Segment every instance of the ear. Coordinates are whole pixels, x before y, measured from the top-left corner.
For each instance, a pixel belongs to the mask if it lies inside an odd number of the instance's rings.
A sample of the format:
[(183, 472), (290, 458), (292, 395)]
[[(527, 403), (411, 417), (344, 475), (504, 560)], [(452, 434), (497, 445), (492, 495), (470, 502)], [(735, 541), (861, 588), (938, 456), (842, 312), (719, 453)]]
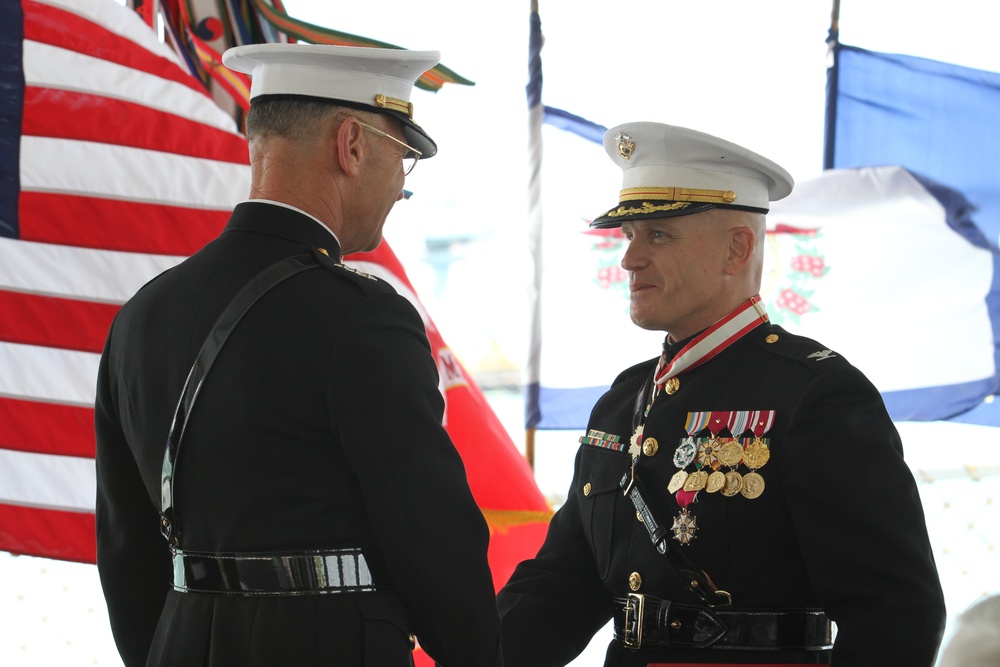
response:
[(726, 251), (725, 271), (727, 275), (736, 275), (742, 272), (753, 259), (756, 243), (756, 237), (752, 229), (745, 225), (740, 225), (729, 230)]
[(342, 170), (348, 175), (357, 176), (361, 173), (361, 168), (365, 155), (365, 143), (363, 137), (363, 129), (356, 118), (350, 117), (341, 122), (335, 133), (336, 137), (336, 156)]

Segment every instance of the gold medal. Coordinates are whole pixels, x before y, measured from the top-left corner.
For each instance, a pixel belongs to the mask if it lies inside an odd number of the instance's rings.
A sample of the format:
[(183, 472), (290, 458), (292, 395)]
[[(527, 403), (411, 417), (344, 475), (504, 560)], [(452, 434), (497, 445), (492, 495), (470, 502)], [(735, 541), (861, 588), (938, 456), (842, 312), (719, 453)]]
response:
[(724, 488), (726, 484), (726, 477), (723, 473), (716, 471), (709, 475), (705, 488), (707, 492), (714, 493)]
[(722, 494), (725, 496), (730, 497), (737, 495), (743, 489), (743, 479), (740, 473), (734, 470), (728, 472), (724, 475), (725, 479), (725, 484), (722, 490)]
[(690, 474), (687, 478), (683, 486), (684, 491), (699, 491), (705, 488), (708, 478), (708, 473), (703, 470), (699, 470)]
[(683, 470), (678, 470), (672, 477), (667, 487), (669, 493), (673, 494), (683, 487), (688, 477), (688, 473)]
[(765, 487), (765, 483), (762, 476), (755, 472), (752, 472), (742, 477), (743, 485), (741, 491), (742, 495), (749, 499), (757, 499), (763, 492)]
[(744, 453), (743, 449), (740, 445), (738, 440), (731, 439), (727, 439), (723, 444), (719, 451), (718, 458), (720, 463), (728, 467), (734, 467), (738, 465), (742, 459)]
[(762, 467), (768, 462), (770, 455), (769, 446), (757, 437), (753, 442), (747, 445), (743, 457), (748, 467), (754, 470)]

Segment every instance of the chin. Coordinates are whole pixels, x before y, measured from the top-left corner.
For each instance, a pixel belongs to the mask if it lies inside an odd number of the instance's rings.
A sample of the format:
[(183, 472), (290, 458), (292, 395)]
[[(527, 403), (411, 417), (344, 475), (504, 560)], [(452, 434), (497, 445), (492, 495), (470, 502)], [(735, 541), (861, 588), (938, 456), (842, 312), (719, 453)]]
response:
[(368, 245), (364, 248), (363, 252), (369, 252), (373, 251), (379, 247), (383, 241), (383, 237), (381, 233), (380, 233), (370, 241)]
[(643, 319), (642, 315), (634, 312), (630, 312), (630, 318), (634, 325), (640, 328), (648, 330), (655, 330), (658, 328), (644, 318)]

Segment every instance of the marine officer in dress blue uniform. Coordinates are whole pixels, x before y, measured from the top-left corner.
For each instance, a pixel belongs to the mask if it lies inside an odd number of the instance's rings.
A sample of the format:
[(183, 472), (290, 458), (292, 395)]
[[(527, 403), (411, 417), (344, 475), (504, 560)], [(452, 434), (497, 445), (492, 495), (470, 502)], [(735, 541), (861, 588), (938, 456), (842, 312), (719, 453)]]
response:
[(411, 665), (414, 640), (443, 667), (501, 666), (496, 595), (487, 561), (488, 529), (470, 491), (462, 462), (442, 425), (444, 403), (423, 323), (413, 306), (384, 281), (344, 267), (341, 255), (373, 249), (380, 243), (383, 225), (416, 159), (434, 156), (436, 144), (415, 121), (410, 95), (415, 79), (438, 62), (439, 53), (298, 44), (265, 44), (238, 47), (224, 54), (225, 65), (252, 77), (251, 106), (246, 122), (251, 166), (250, 198), (237, 206), (221, 235), (193, 256), (145, 285), (121, 310), (110, 331), (100, 365), (96, 407), (98, 564), (115, 638), (126, 667), (301, 667), (328, 665), (389, 667)]
[(640, 121), (610, 129), (603, 140), (607, 153), (624, 172), (619, 203), (591, 223), (596, 228), (620, 227), (629, 244), (620, 264), (629, 274), (631, 320), (642, 328), (666, 332), (663, 348), (654, 358), (623, 371), (594, 407), (578, 452), (571, 487), (536, 557), (521, 563), (499, 595), (505, 657), (510, 665), (563, 666), (583, 650), (599, 629), (613, 619), (614, 637), (607, 650), (605, 666), (834, 664), (839, 667), (932, 666), (944, 626), (944, 601), (917, 491), (896, 430), (875, 387), (836, 350), (771, 324), (759, 299), (768, 203), (786, 196), (794, 186), (790, 175), (774, 162), (728, 141), (693, 130)]

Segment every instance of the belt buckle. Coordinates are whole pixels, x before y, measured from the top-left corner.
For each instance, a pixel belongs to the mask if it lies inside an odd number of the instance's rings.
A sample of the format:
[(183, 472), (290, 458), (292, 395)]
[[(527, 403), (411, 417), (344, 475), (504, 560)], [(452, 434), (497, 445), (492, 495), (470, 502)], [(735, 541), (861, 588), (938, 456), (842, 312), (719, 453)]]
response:
[(633, 649), (637, 649), (641, 648), (642, 642), (642, 635), (644, 616), (644, 595), (636, 593), (629, 593), (625, 603), (625, 613), (623, 639), (623, 644), (628, 648)]

